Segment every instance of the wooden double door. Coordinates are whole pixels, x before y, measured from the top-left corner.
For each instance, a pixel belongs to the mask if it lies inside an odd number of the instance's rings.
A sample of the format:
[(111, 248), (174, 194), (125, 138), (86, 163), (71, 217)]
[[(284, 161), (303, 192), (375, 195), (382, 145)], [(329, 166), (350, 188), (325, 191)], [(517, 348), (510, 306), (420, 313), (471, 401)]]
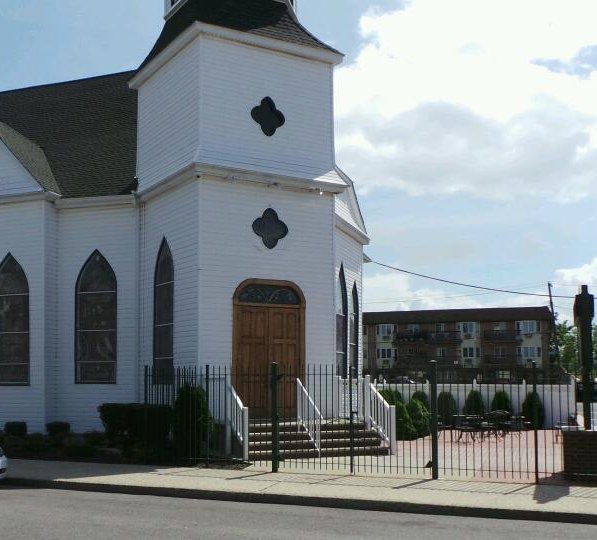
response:
[(250, 415), (254, 418), (268, 418), (271, 412), (271, 362), (278, 362), (281, 378), (278, 386), (280, 415), (284, 418), (294, 417), (296, 413), (296, 378), (303, 378), (304, 364), (304, 302), (299, 289), (284, 282), (270, 282), (252, 281), (241, 286), (235, 296), (234, 311), (233, 383), (245, 406), (249, 407)]

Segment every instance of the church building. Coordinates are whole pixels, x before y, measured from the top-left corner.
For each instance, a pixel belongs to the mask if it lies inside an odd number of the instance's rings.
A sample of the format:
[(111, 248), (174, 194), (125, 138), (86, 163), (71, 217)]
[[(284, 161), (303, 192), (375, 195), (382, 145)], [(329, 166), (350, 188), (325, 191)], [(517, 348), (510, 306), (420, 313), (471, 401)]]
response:
[(344, 56), (309, 33), (298, 20), (296, 0), (164, 0), (164, 28), (138, 70), (0, 92), (0, 430), (6, 421), (27, 421), (30, 432), (42, 432), (50, 421), (69, 421), (74, 432), (101, 428), (97, 408), (101, 403), (142, 401), (144, 366), (167, 371), (179, 366), (265, 367), (275, 360), (301, 373), (309, 366), (331, 365), (342, 375), (359, 372), (362, 365), (361, 327), (363, 245), (369, 243), (352, 182), (336, 165), (334, 143), (333, 72)]

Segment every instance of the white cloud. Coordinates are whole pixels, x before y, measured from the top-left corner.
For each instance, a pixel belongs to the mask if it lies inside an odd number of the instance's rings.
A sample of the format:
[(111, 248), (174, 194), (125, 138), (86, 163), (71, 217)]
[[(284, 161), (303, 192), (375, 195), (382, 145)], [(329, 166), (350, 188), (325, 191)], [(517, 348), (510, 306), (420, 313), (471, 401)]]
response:
[(361, 190), (390, 187), (416, 195), (431, 193), (466, 193), (489, 198), (513, 198), (523, 194), (564, 201), (597, 195), (597, 73), (583, 64), (584, 78), (536, 64), (544, 60), (570, 64), (584, 48), (597, 44), (597, 3), (593, 0), (500, 0), (412, 0), (405, 10), (367, 13), (360, 22), (365, 43), (355, 62), (337, 71), (338, 151), (341, 164), (358, 179)]
[(556, 271), (556, 281), (566, 285), (577, 286), (583, 284), (592, 284), (597, 283), (597, 257), (594, 257), (590, 262), (575, 268), (560, 269)]

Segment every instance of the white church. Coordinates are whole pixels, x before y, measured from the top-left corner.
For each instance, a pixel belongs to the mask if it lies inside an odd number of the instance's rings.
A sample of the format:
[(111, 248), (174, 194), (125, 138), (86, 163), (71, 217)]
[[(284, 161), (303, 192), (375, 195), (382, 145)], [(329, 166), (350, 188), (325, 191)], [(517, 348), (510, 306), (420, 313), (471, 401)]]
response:
[(50, 421), (69, 421), (75, 432), (101, 428), (97, 408), (101, 403), (142, 401), (144, 366), (167, 370), (177, 366), (268, 366), (273, 359), (302, 373), (309, 365), (330, 365), (343, 373), (360, 370), (362, 352), (360, 343), (363, 246), (369, 243), (352, 182), (336, 165), (334, 143), (333, 72), (344, 56), (309, 33), (297, 20), (296, 0), (165, 0), (163, 30), (151, 52), (136, 71), (0, 92), (0, 430), (6, 421), (27, 421), (30, 432), (42, 432)]

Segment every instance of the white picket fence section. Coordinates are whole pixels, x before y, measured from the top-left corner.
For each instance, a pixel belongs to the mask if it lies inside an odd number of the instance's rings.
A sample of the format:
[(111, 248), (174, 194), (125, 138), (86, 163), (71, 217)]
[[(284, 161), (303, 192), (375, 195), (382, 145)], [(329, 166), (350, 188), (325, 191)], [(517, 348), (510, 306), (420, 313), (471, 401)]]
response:
[[(456, 402), (459, 412), (462, 411), (468, 393), (472, 390), (478, 390), (482, 396), (487, 412), (491, 407), (491, 403), (497, 391), (504, 391), (509, 395), (514, 414), (520, 413), (526, 396), (533, 391), (533, 385), (525, 382), (521, 384), (480, 384), (473, 380), (473, 384), (438, 384), (438, 395), (442, 392), (448, 392), (452, 394)], [(567, 422), (570, 416), (578, 413), (575, 401), (575, 383), (574, 378), (570, 377), (569, 384), (537, 385), (537, 391), (545, 410), (545, 423), (544, 427), (548, 429), (557, 427), (558, 423)], [(428, 381), (421, 384), (393, 383), (384, 383), (374, 382), (374, 386), (379, 390), (384, 389), (400, 391), (404, 402), (408, 402), (413, 394), (418, 391), (424, 391), (429, 397), (430, 385)]]
[(319, 409), (310, 395), (299, 379), (296, 379), (297, 389), (297, 422), (298, 426), (303, 427), (319, 453), (321, 452), (321, 426), (323, 417)]

